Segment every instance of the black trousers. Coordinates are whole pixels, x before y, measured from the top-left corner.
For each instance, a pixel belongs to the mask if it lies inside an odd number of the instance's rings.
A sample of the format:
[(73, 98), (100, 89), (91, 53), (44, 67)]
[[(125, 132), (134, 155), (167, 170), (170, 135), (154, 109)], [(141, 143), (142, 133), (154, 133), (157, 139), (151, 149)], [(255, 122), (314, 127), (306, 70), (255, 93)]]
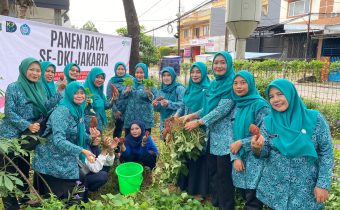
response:
[(244, 210), (262, 210), (263, 208), (263, 203), (259, 200), (256, 197), (256, 190), (254, 189), (240, 189), (241, 194), (243, 198), (246, 202), (245, 205)]
[(233, 210), (235, 205), (234, 197), (235, 195), (235, 191), (232, 180), (232, 164), (230, 160), (230, 155), (217, 156), (215, 155), (209, 154), (208, 161), (209, 167), (210, 189), (212, 200), (213, 205), (218, 206), (220, 210)]
[(113, 137), (121, 137), (123, 129), (124, 123), (120, 118), (118, 119), (116, 119), (115, 122), (115, 127), (113, 133)]
[[(129, 128), (125, 128), (125, 138), (129, 133), (130, 135), (130, 129)], [(151, 128), (147, 128), (149, 129), (146, 129), (147, 132), (148, 130), (151, 135)]]
[[(1, 168), (5, 167), (5, 171), (11, 173), (17, 173), (17, 178), (21, 179), (23, 181), (24, 185), (22, 186), (18, 186), (18, 190), (19, 189), (24, 192), (24, 193), (29, 194), (29, 189), (28, 185), (18, 173), (15, 168), (7, 161), (3, 155), (0, 155), (0, 168)], [(29, 173), (30, 165), (28, 164), (23, 160), (19, 157), (15, 157), (13, 153), (9, 153), (7, 156), (14, 162), (27, 178), (29, 177)], [(15, 210), (19, 209), (19, 204), (17, 198), (13, 195), (9, 195), (9, 196), (2, 198), (3, 203), (4, 207), (5, 210)], [(23, 157), (29, 164), (30, 161), (30, 155), (28, 154), (27, 156)], [(26, 196), (20, 200), (23, 202), (25, 202), (29, 200), (30, 199)]]
[(147, 166), (151, 168), (152, 169), (156, 166), (156, 162), (157, 156), (153, 151), (150, 151), (146, 154), (141, 155), (133, 153), (126, 157), (121, 157), (122, 162), (136, 162), (142, 164), (143, 166)]

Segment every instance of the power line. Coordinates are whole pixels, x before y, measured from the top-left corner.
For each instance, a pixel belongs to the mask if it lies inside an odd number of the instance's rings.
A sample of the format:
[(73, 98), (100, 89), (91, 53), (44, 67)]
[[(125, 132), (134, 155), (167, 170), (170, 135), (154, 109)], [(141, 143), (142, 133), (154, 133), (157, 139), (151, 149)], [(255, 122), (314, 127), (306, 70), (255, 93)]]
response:
[(209, 4), (215, 0), (209, 0), (209, 1), (205, 3), (203, 2), (194, 8), (190, 10), (177, 18), (172, 20), (167, 23), (153, 29), (145, 32), (143, 33), (148, 33), (159, 29), (164, 27), (172, 23), (177, 21), (182, 18), (188, 15), (205, 6)]
[(163, 0), (160, 0), (158, 1), (145, 11), (139, 16), (137, 17), (139, 18), (146, 14), (147, 13), (159, 3)]

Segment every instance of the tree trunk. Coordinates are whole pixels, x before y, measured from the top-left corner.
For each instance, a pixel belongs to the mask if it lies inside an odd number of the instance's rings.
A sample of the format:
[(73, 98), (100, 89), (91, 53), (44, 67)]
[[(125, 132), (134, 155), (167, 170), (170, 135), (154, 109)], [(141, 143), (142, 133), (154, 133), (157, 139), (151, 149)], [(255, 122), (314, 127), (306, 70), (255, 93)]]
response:
[(8, 16), (9, 14), (9, 4), (8, 0), (0, 0), (0, 7), (1, 5), (0, 10), (0, 15)]
[(129, 73), (134, 76), (134, 74), (135, 68), (134, 70), (135, 65), (139, 62), (140, 58), (139, 53), (139, 49), (140, 37), (139, 39), (140, 31), (140, 27), (133, 0), (123, 0), (124, 9), (125, 11), (125, 15), (127, 24), (128, 36), (133, 39), (132, 40), (131, 51), (129, 65)]

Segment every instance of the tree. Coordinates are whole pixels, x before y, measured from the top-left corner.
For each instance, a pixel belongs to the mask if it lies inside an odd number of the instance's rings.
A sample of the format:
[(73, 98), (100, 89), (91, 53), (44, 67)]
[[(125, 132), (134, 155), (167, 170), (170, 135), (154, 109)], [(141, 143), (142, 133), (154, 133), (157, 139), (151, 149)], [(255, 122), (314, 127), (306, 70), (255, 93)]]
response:
[[(142, 31), (139, 37), (140, 41), (139, 46), (140, 50), (138, 54), (140, 55), (140, 58), (142, 62), (148, 65), (152, 64), (156, 64), (159, 60), (160, 56), (159, 52), (156, 46), (153, 44), (152, 40), (153, 39), (142, 32), (145, 31), (145, 29), (142, 25), (140, 28), (141, 32)], [(128, 36), (128, 33), (127, 28), (123, 27), (116, 30), (117, 34), (118, 34), (121, 36)], [(130, 69), (130, 75), (131, 73), (131, 67)], [(134, 67), (133, 65), (132, 68)]]
[(136, 11), (133, 0), (122, 0), (123, 2), (125, 14), (127, 25), (127, 36), (133, 39), (132, 40), (130, 59), (129, 66), (130, 66), (129, 71), (130, 75), (134, 75), (134, 66), (138, 63), (140, 58), (139, 53), (140, 49), (139, 48), (140, 37), (139, 39), (140, 33), (140, 27)]
[(81, 29), (95, 32), (99, 32), (98, 31), (95, 25), (92, 21), (87, 21), (83, 26)]

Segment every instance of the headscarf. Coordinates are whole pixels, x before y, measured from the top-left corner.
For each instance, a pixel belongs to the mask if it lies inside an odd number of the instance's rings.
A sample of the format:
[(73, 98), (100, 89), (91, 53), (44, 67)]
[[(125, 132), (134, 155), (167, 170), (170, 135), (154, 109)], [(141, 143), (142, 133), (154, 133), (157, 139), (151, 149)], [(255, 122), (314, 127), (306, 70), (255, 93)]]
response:
[(169, 73), (172, 79), (172, 80), (171, 84), (167, 85), (165, 85), (162, 81), (161, 86), (161, 91), (163, 91), (165, 93), (170, 93), (175, 90), (177, 86), (182, 86), (182, 84), (178, 83), (176, 80), (177, 76), (173, 67), (164, 67), (161, 72), (162, 77), (164, 73), (167, 72)]
[(93, 95), (92, 98), (93, 101), (92, 105), (96, 113), (98, 113), (100, 116), (105, 127), (107, 124), (107, 119), (105, 109), (105, 103), (106, 99), (104, 93), (103, 94), (104, 87), (104, 83), (101, 87), (97, 87), (93, 84), (97, 76), (102, 75), (104, 76), (104, 81), (106, 75), (102, 69), (98, 67), (93, 67), (95, 68), (92, 68), (85, 81), (84, 86), (85, 90), (87, 87)]
[[(79, 105), (74, 103), (74, 95), (79, 89), (83, 89), (85, 91), (83, 85), (76, 81), (73, 81), (68, 84), (65, 89), (65, 93), (64, 97), (61, 102), (60, 106), (64, 106), (69, 109), (70, 112), (77, 122), (77, 145), (85, 149), (87, 149), (86, 140), (86, 134), (84, 122), (84, 111), (86, 104), (86, 100), (84, 100), (84, 102)], [(80, 158), (80, 160), (84, 162), (85, 160), (85, 155), (81, 154), (79, 158)]]
[(286, 98), (289, 104), (287, 109), (283, 112), (279, 112), (272, 108), (272, 114), (266, 117), (264, 121), (266, 127), (271, 134), (275, 134), (278, 136), (273, 139), (273, 143), (277, 149), (281, 152), (282, 155), (290, 157), (297, 157), (308, 156), (313, 158), (317, 158), (317, 153), (313, 144), (312, 138), (317, 122), (318, 111), (307, 109), (303, 102), (299, 96), (295, 87), (289, 80), (283, 79), (276, 79), (270, 83), (266, 90), (267, 97), (269, 98), (269, 90), (273, 87), (278, 89)]
[[(142, 63), (138, 63), (135, 67), (135, 71), (138, 67), (141, 67), (143, 69), (144, 75), (144, 79), (148, 79), (148, 68), (146, 64)], [(142, 81), (137, 81), (139, 80), (135, 77), (133, 78), (134, 80), (134, 86), (137, 87), (142, 84), (144, 84), (144, 82)]]
[(50, 98), (57, 92), (56, 89), (53, 79), (51, 82), (47, 82), (45, 77), (45, 73), (48, 67), (51, 66), (52, 66), (54, 70), (54, 75), (56, 72), (56, 66), (52, 63), (48, 61), (44, 61), (40, 63), (41, 65), (42, 74), (41, 79), (42, 77), (42, 82), (44, 86), (47, 98), (49, 99)]
[(203, 111), (203, 115), (205, 115), (209, 113), (212, 109), (214, 109), (221, 99), (226, 99), (231, 97), (233, 78), (235, 74), (231, 56), (228, 52), (222, 51), (217, 53), (214, 57), (213, 62), (213, 64), (216, 58), (216, 57), (220, 55), (224, 57), (226, 61), (227, 67), (226, 73), (223, 75), (216, 75), (214, 71), (215, 80), (213, 80), (209, 87), (208, 92), (208, 93), (205, 98), (204, 102)]
[(69, 83), (73, 81), (77, 81), (75, 79), (71, 79), (69, 75), (69, 72), (72, 67), (72, 66), (76, 66), (79, 70), (80, 73), (80, 68), (78, 64), (74, 63), (70, 63), (66, 65), (64, 69), (64, 74), (68, 83)]
[(142, 144), (141, 143), (146, 131), (145, 128), (145, 126), (143, 122), (136, 120), (135, 120), (130, 124), (129, 129), (131, 130), (132, 125), (135, 124), (139, 126), (141, 130), (141, 134), (137, 137), (133, 137), (131, 133), (128, 134), (125, 138), (125, 143), (132, 147), (138, 147)]
[(47, 99), (41, 79), (42, 75), (37, 82), (31, 82), (31, 81), (27, 79), (27, 71), (29, 67), (32, 63), (36, 63), (41, 67), (39, 62), (37, 59), (29, 57), (29, 58), (24, 59), (21, 63), (19, 67), (19, 75), (18, 79), (16, 83), (21, 86), (26, 95), (27, 99), (33, 103), (33, 113), (36, 119), (37, 118), (41, 117), (41, 115), (46, 116), (48, 112), (45, 106), (45, 103)]
[[(233, 80), (233, 82), (238, 75), (247, 81), (248, 87), (248, 93), (243, 96), (239, 96), (232, 90), (232, 98), (238, 108), (236, 113), (235, 120), (233, 125), (234, 141), (236, 141), (244, 138), (250, 136), (249, 131), (249, 125), (255, 122), (256, 114), (258, 111), (264, 107), (270, 107), (266, 100), (261, 97), (256, 87), (255, 82), (253, 75), (249, 72), (245, 70), (241, 70), (235, 75)], [(242, 157), (243, 152), (244, 152), (242, 147), (239, 153)]]
[(191, 76), (189, 82), (189, 83), (186, 89), (183, 100), (185, 105), (190, 108), (191, 111), (195, 112), (201, 109), (202, 107), (202, 100), (203, 102), (205, 95), (205, 91), (203, 90), (207, 90), (210, 84), (210, 80), (208, 76), (208, 72), (207, 67), (204, 63), (200, 62), (196, 62), (191, 66), (190, 70), (190, 74), (195, 66), (196, 67), (197, 67), (201, 73), (201, 80), (198, 84), (193, 82)]
[[(177, 82), (176, 79), (177, 76), (173, 68), (171, 67), (165, 67), (161, 72), (162, 77), (163, 76), (164, 72), (168, 72), (170, 75), (172, 79), (172, 80), (171, 84), (167, 85), (166, 85), (162, 82), (161, 86), (161, 90), (164, 94), (165, 99), (172, 101), (176, 100), (176, 88), (179, 86), (183, 86), (183, 85)], [(173, 112), (173, 110), (165, 108), (162, 108), (161, 111), (161, 115), (162, 121), (164, 117), (165, 118), (169, 117)]]
[[(122, 79), (130, 77), (130, 75), (126, 73), (126, 65), (122, 62), (118, 62), (115, 64), (114, 71), (115, 75), (110, 79), (110, 82), (113, 83), (123, 83), (124, 80)], [(119, 66), (122, 65), (124, 67), (125, 73), (123, 76), (118, 76), (117, 74), (117, 70), (118, 66)]]

